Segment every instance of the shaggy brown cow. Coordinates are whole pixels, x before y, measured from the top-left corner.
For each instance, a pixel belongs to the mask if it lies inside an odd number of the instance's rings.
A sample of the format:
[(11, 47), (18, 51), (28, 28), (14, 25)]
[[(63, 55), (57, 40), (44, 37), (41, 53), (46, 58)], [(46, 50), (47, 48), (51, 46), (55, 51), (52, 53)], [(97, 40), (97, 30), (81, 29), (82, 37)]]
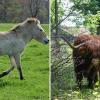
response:
[(88, 42), (82, 46), (78, 48), (73, 50), (73, 54), (74, 64), (75, 68), (76, 80), (79, 86), (80, 88), (81, 86), (81, 81), (84, 75), (84, 77), (87, 77), (88, 83), (88, 87), (93, 87), (96, 82), (97, 82), (98, 78), (98, 76), (100, 68), (99, 69), (100, 65), (100, 38), (99, 36), (85, 35), (82, 35), (78, 36), (74, 42), (74, 45), (78, 45), (87, 41), (90, 41)]
[(81, 88), (81, 82), (84, 76), (85, 78), (86, 76), (88, 83), (88, 87), (93, 88), (94, 84), (98, 81), (100, 68), (100, 36), (86, 35), (81, 35), (77, 37), (74, 42), (74, 46), (73, 46), (67, 41), (66, 41), (73, 50), (73, 56), (74, 66), (76, 78), (76, 81), (79, 87)]

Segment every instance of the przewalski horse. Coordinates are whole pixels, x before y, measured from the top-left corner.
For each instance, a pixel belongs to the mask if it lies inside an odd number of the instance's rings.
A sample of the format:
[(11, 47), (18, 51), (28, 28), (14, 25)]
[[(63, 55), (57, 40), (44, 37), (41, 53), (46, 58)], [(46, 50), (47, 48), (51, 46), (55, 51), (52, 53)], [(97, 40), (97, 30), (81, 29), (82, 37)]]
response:
[(1, 32), (0, 35), (0, 55), (8, 55), (10, 59), (11, 64), (11, 68), (6, 71), (4, 71), (4, 72), (0, 74), (0, 78), (8, 74), (9, 74), (16, 66), (19, 73), (21, 81), (23, 78), (23, 77), (20, 61), (20, 56), (24, 49), (27, 43), (31, 41), (33, 39), (34, 39), (44, 44), (47, 44), (49, 41), (45, 32), (42, 27), (41, 28), (40, 21), (36, 18), (29, 18), (27, 19), (23, 22), (19, 24), (13, 28), (8, 32)]

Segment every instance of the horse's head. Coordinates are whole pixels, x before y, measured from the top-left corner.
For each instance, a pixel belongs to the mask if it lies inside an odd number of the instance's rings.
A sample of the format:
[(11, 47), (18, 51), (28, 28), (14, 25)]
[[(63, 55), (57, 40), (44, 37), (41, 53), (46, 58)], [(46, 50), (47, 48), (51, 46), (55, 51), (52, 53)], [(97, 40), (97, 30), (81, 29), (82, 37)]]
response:
[(40, 24), (40, 21), (36, 18), (28, 18), (26, 22), (28, 23), (28, 26), (32, 35), (33, 39), (34, 39), (44, 44), (48, 44), (49, 43), (49, 39), (47, 38), (47, 34), (46, 33)]

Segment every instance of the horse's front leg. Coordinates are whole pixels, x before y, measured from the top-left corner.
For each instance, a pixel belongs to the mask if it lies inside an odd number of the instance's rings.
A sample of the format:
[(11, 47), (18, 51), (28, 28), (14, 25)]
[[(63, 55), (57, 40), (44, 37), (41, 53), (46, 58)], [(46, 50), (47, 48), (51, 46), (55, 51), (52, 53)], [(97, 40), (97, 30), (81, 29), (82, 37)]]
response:
[(20, 55), (14, 55), (15, 60), (17, 68), (18, 71), (20, 76), (20, 80), (23, 80), (23, 76), (21, 67), (20, 60)]

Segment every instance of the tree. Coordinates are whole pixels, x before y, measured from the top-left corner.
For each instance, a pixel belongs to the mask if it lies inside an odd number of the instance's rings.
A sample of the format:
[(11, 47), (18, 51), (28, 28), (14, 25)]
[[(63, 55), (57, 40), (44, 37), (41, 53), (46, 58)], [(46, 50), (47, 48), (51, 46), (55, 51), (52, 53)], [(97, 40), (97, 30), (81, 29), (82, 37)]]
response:
[(34, 14), (39, 15), (36, 17), (38, 17), (42, 24), (43, 23), (49, 23), (49, 0), (0, 0), (0, 22), (20, 22), (26, 19), (26, 18), (34, 16)]
[(74, 3), (75, 9), (76, 11), (80, 11), (80, 15), (81, 13), (84, 19), (85, 17), (84, 25), (88, 27), (89, 28), (91, 32), (96, 32), (94, 33), (100, 34), (100, 11), (99, 13), (100, 9), (100, 0), (70, 0)]
[[(37, 16), (39, 8), (38, 10), (38, 0), (29, 0), (29, 7), (31, 15), (32, 16)], [(35, 9), (35, 10), (34, 11), (34, 9)]]
[(18, 20), (15, 18), (18, 17), (18, 16), (20, 12), (20, 5), (17, 4), (19, 3), (15, 0), (11, 1), (13, 0), (6, 0), (8, 1), (4, 0), (0, 0), (0, 9), (1, 7), (0, 12), (0, 21), (3, 22), (10, 22), (8, 21), (13, 22), (14, 20)]
[(36, 13), (37, 17), (37, 19), (38, 17), (42, 24), (43, 23), (48, 23), (49, 21), (49, 0), (20, 0), (19, 2), (21, 3), (22, 9), (22, 15), (20, 15), (24, 18), (22, 19), (26, 19), (27, 17), (31, 17), (35, 15)]
[[(57, 0), (52, 0), (51, 5), (51, 21), (52, 27), (56, 26), (57, 22), (59, 25), (60, 20), (62, 20), (62, 18), (64, 15), (64, 10), (63, 5), (61, 1), (62, 0), (59, 0), (55, 1)], [(55, 3), (56, 3), (56, 4), (55, 5)], [(58, 6), (57, 7), (57, 5), (58, 5)]]

